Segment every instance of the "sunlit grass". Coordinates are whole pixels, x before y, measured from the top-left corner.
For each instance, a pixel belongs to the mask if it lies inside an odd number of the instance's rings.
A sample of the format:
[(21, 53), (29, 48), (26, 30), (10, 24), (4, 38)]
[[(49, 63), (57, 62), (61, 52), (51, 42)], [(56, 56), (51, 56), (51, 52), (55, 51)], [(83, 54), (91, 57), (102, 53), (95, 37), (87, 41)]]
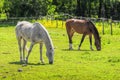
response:
[[(49, 23), (47, 29), (53, 41), (54, 46), (55, 48), (54, 63), (53, 65), (49, 65), (48, 62), (45, 52), (46, 50), (44, 45), (43, 50), (43, 57), (45, 61), (45, 65), (38, 64), (39, 60), (39, 45), (35, 45), (33, 48), (33, 49), (29, 58), (29, 64), (26, 66), (21, 66), (23, 65), (19, 63), (19, 53), (18, 46), (14, 31), (15, 27), (0, 27), (0, 80), (47, 80), (119, 80), (120, 78), (120, 46), (119, 48), (120, 40), (120, 35), (114, 35), (106, 34), (104, 35), (100, 34), (102, 42), (102, 50), (97, 52), (93, 42), (94, 51), (90, 51), (89, 44), (89, 42), (88, 35), (85, 39), (81, 47), (81, 51), (77, 50), (78, 46), (79, 43), (81, 39), (81, 35), (76, 33), (74, 37), (73, 38), (73, 46), (74, 50), (70, 51), (68, 49), (68, 39), (65, 28), (63, 28), (59, 26), (59, 28), (51, 28), (49, 27), (51, 23), (52, 22), (48, 22)], [(22, 71), (20, 72), (17, 70), (21, 69)], [(42, 24), (46, 24), (47, 27), (47, 22)], [(57, 25), (53, 23), (55, 22), (52, 23), (55, 25)]]

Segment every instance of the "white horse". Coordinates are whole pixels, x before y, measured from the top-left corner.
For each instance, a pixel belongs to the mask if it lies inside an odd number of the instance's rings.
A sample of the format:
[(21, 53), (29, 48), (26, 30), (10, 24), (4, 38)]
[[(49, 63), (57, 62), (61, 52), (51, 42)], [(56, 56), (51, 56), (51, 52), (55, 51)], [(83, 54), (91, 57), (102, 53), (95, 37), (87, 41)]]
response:
[[(49, 64), (53, 64), (53, 62), (54, 50), (52, 41), (48, 33), (48, 32), (42, 24), (38, 23), (37, 22), (32, 24), (32, 23), (25, 21), (20, 21), (22, 22), (18, 22), (15, 29), (16, 33), (16, 35), (18, 42), (20, 54), (20, 62), (28, 63), (28, 58), (34, 45), (37, 43), (41, 44), (40, 45), (40, 59), (43, 64), (44, 62), (44, 61), (42, 57), (42, 49), (43, 43), (45, 43), (46, 49), (46, 56), (47, 56), (49, 60)], [(28, 53), (25, 59), (25, 50), (27, 41), (30, 41), (31, 42), (30, 47), (28, 50)], [(22, 41), (23, 39), (23, 47), (22, 44), (21, 39)]]

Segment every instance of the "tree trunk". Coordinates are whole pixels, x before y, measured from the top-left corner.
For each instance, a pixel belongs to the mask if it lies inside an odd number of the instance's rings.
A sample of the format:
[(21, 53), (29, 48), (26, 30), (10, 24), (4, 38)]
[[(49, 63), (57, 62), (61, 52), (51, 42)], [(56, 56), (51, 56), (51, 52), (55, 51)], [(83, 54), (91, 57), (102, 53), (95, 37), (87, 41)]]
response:
[(88, 17), (91, 17), (91, 2), (92, 1), (88, 0)]
[(103, 1), (101, 0), (99, 0), (99, 7), (98, 18), (102, 17), (101, 16), (102, 4)]
[(81, 16), (85, 17), (86, 15), (85, 13), (86, 9), (86, 5), (87, 7), (86, 3), (87, 1), (86, 0), (82, 0), (81, 5), (82, 5), (81, 8), (82, 6), (81, 12)]
[(80, 5), (80, 0), (77, 0), (76, 12), (76, 13), (77, 16), (81, 16), (81, 12)]

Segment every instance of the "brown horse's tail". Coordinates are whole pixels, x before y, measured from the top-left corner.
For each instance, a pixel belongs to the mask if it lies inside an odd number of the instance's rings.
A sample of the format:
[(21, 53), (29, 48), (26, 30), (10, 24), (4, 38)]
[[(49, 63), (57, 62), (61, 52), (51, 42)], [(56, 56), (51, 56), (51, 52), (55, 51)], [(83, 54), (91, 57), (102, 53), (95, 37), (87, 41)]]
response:
[(100, 39), (98, 31), (96, 27), (93, 23), (93, 22), (89, 20), (88, 24), (90, 29), (93, 33), (94, 34), (96, 34)]

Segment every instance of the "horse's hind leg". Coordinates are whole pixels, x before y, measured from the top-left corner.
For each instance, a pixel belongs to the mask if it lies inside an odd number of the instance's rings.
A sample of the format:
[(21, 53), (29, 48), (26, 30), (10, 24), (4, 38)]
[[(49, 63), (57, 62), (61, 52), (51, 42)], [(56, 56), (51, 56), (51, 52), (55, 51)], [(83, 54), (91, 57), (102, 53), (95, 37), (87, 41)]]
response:
[(23, 39), (23, 60), (25, 63), (25, 49), (27, 41)]
[(42, 57), (42, 51), (43, 43), (40, 43), (40, 59), (41, 63), (45, 64), (44, 63), (44, 61)]
[(89, 35), (90, 45), (90, 49), (93, 50), (94, 50), (92, 47), (92, 35)]
[(30, 49), (29, 47), (28, 53), (26, 59), (26, 63), (28, 63), (28, 59), (31, 52), (34, 45), (34, 42), (31, 42)]
[(23, 60), (23, 59), (22, 55), (23, 57), (22, 52), (21, 42), (21, 38), (19, 36), (17, 40), (18, 40), (19, 51), (20, 53), (20, 62), (24, 61)]
[(69, 50), (73, 50), (72, 43), (72, 36), (68, 36), (69, 40)]
[(69, 50), (72, 50), (73, 49), (72, 44), (72, 39), (74, 32), (71, 27), (67, 27), (69, 28), (66, 27), (68, 36), (69, 40)]
[(78, 50), (80, 50), (80, 48), (83, 42), (86, 35), (87, 34), (83, 34), (81, 41), (78, 47)]

